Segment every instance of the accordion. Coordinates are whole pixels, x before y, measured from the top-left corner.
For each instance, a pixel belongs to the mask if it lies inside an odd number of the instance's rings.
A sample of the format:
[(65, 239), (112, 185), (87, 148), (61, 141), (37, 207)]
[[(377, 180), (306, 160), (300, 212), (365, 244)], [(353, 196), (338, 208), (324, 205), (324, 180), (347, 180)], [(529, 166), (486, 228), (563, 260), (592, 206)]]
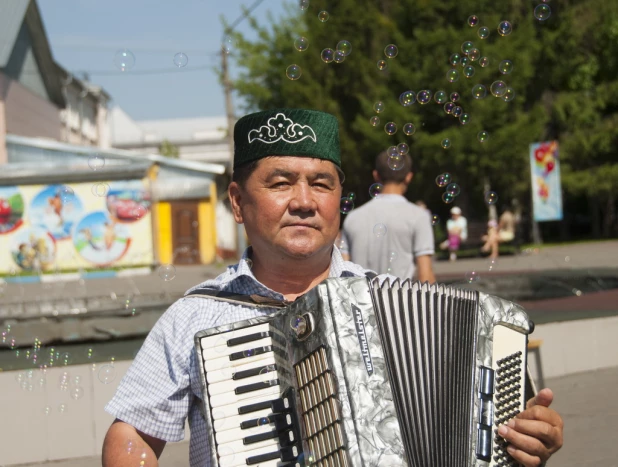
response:
[(202, 410), (207, 421), (213, 466), (230, 467), (250, 465), (258, 467), (316, 466), (323, 467), (413, 466), (418, 467), (513, 466), (518, 464), (507, 454), (505, 441), (497, 435), (497, 428), (523, 410), (525, 401), (527, 337), (533, 325), (522, 308), (508, 301), (475, 291), (408, 281), (362, 278), (328, 279), (292, 303), (270, 315), (237, 322), (198, 332), (195, 339), (203, 390)]

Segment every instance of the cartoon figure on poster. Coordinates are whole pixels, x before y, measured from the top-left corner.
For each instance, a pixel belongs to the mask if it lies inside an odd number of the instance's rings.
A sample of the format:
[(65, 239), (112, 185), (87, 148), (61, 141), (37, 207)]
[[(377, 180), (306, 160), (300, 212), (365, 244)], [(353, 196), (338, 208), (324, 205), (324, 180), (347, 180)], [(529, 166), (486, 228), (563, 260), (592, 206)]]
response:
[(31, 224), (43, 227), (51, 233), (55, 240), (63, 240), (69, 238), (71, 233), (72, 228), (77, 220), (82, 216), (84, 211), (83, 204), (79, 197), (74, 194), (73, 190), (69, 186), (63, 185), (50, 185), (39, 192), (33, 199), (30, 206), (29, 217)]
[(12, 238), (11, 255), (15, 263), (24, 271), (36, 271), (40, 272), (49, 270), (54, 265), (56, 250), (56, 244), (53, 236), (43, 228), (39, 227), (30, 228), (21, 231)]
[(562, 206), (561, 185), (559, 169), (558, 141), (551, 141), (549, 142), (535, 143), (530, 146), (533, 189), (533, 198), (535, 217), (536, 221), (562, 220)]
[(111, 217), (122, 223), (130, 223), (138, 221), (145, 217), (148, 213), (151, 207), (151, 202), (150, 193), (145, 189), (142, 181), (138, 180), (127, 181), (112, 183), (106, 199), (107, 208)]
[(129, 248), (131, 241), (130, 235), (127, 226), (119, 224), (117, 220), (104, 211), (97, 211), (88, 214), (78, 222), (74, 229), (73, 236), (73, 243), (76, 250), (84, 259), (99, 266), (108, 265), (118, 260), (124, 256)]
[(0, 187), (0, 234), (7, 234), (16, 230), (23, 224), (24, 202), (20, 192), (16, 186), (7, 186), (5, 187)]

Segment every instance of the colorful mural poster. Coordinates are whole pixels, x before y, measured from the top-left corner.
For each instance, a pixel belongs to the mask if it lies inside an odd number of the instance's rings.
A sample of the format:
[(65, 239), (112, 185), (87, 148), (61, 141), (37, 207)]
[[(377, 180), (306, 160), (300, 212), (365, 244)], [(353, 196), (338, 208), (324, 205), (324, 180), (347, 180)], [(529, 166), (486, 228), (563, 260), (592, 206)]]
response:
[(7, 234), (17, 229), (23, 224), (24, 202), (20, 192), (17, 187), (11, 186), (2, 186), (0, 189), (0, 234)]
[(52, 270), (73, 270), (150, 265), (154, 262), (150, 192), (148, 179), (106, 182), (47, 185), (0, 186), (0, 273), (29, 272), (37, 273)]
[(530, 158), (531, 178), (534, 221), (540, 222), (547, 221), (560, 221), (563, 217), (562, 197), (560, 171), (558, 141), (543, 142), (530, 144)]

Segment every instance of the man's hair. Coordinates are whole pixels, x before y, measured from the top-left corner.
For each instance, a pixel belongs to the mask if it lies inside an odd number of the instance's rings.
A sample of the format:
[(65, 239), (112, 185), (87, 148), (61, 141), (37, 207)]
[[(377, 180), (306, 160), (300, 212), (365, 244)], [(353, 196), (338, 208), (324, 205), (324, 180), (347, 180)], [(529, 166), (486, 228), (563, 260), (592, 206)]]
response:
[(403, 168), (394, 171), (389, 165), (389, 159), (390, 157), (387, 151), (383, 151), (376, 157), (375, 168), (382, 183), (400, 183), (404, 182), (406, 175), (412, 171), (412, 158), (407, 154), (400, 157), (403, 163)]
[[(232, 176), (232, 181), (237, 183), (240, 187), (244, 188), (248, 179), (258, 166), (259, 162), (263, 159), (257, 159), (257, 160), (250, 162), (239, 167), (234, 170)], [(341, 168), (335, 165), (335, 167), (339, 177), (340, 183), (343, 184), (345, 180), (345, 175)], [(269, 157), (275, 157), (274, 155)]]

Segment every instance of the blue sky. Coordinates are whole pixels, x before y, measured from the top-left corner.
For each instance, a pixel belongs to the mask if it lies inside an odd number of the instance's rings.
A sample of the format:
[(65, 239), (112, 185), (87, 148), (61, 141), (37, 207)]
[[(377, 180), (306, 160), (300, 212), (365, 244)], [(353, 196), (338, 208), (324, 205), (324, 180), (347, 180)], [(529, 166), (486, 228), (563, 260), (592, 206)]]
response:
[[(230, 23), (242, 14), (242, 6), (249, 7), (255, 0), (181, 0), (156, 2), (151, 0), (37, 0), (54, 56), (57, 62), (70, 71), (89, 71), (91, 81), (102, 86), (127, 113), (137, 120), (209, 116), (223, 116), (225, 112), (223, 94), (215, 73), (210, 69), (220, 63), (217, 54), (223, 31), (220, 19), (222, 14)], [(169, 73), (141, 75), (120, 72), (113, 64), (114, 54), (121, 48), (130, 49), (136, 57), (134, 72), (164, 69)], [(282, 13), (285, 0), (264, 0), (253, 13), (265, 25), (268, 10), (276, 16)], [(189, 58), (188, 66), (180, 69), (173, 65), (173, 57), (178, 52), (184, 52)], [(250, 32), (246, 21), (236, 28), (243, 32)], [(205, 68), (197, 71), (189, 71), (193, 68)]]

